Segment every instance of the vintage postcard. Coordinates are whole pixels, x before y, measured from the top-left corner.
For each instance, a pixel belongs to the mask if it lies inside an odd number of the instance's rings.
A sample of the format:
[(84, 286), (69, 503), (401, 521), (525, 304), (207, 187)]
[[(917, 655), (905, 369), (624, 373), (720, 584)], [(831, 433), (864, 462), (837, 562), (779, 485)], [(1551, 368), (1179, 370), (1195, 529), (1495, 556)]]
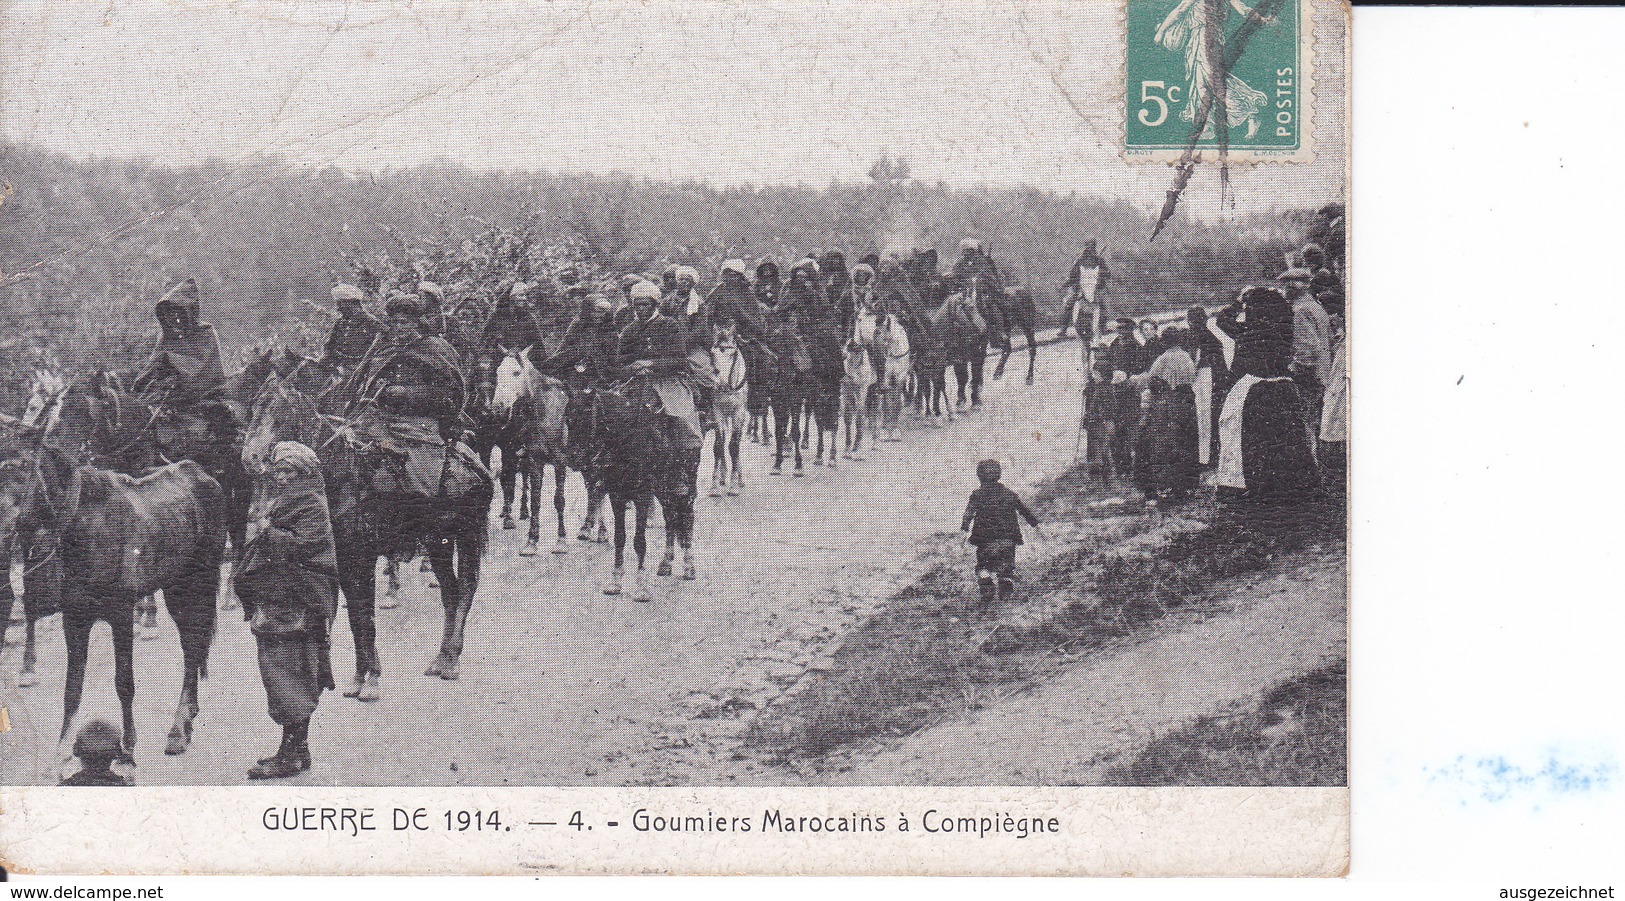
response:
[(0, 588), (0, 866), (22, 873), (570, 873), (1339, 875), (1348, 869), (1347, 634), (1349, 7), (1334, 0), (842, 0), (505, 2), (31, 2), (0, 9), (0, 543), (11, 577)]

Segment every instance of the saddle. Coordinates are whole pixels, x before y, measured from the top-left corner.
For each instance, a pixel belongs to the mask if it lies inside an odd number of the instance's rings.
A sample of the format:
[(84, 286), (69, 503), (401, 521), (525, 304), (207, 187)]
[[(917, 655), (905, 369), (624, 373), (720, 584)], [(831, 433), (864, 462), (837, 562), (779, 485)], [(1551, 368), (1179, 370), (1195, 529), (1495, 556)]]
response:
[(359, 452), (365, 484), (369, 494), (394, 498), (451, 499), (467, 497), (492, 485), (493, 476), (473, 451), (464, 442), (441, 439), (438, 421), (430, 417), (417, 417), (371, 411), (358, 419), (349, 429), (348, 438)]

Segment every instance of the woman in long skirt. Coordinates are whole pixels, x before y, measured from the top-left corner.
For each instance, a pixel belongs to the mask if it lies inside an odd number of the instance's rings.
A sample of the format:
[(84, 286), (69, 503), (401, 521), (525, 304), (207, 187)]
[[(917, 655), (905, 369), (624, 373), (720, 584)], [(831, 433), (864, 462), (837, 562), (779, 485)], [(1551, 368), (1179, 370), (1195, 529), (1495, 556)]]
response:
[(1170, 326), (1160, 338), (1165, 348), (1147, 371), (1133, 378), (1136, 384), (1148, 386), (1150, 391), (1144, 426), (1138, 438), (1134, 467), (1135, 483), (1151, 501), (1163, 499), (1179, 500), (1187, 496), (1198, 484), (1198, 421), (1193, 384), (1197, 374), (1196, 365), (1186, 347), (1190, 335), (1182, 328)]
[(283, 778), (311, 768), (307, 728), (323, 691), (334, 687), (329, 650), (329, 631), (337, 606), (338, 584), (332, 527), (316, 452), (298, 442), (280, 442), (273, 448), (271, 476), (262, 489), (263, 500), (233, 581), (257, 643), (259, 667), (266, 692), (269, 717), (283, 729), (281, 745), (273, 755), (262, 759), (247, 772), (250, 779)]

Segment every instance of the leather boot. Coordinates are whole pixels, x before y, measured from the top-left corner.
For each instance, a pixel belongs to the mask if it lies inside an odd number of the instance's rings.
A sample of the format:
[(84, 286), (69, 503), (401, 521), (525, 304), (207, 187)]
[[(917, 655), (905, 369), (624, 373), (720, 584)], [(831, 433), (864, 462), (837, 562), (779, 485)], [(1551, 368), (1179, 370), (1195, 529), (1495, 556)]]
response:
[(298, 745), (293, 726), (284, 726), (281, 744), (276, 753), (269, 757), (260, 759), (248, 772), (248, 779), (255, 780), (281, 778), (294, 775), (301, 771), (299, 767)]

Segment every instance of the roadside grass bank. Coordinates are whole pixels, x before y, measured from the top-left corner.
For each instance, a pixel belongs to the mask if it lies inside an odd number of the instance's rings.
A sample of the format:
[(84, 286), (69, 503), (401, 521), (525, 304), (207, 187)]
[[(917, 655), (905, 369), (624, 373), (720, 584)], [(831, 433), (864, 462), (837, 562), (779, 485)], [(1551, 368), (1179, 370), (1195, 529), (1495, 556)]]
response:
[(1347, 784), (1347, 660), (1341, 660), (1271, 688), (1253, 704), (1237, 704), (1233, 709), (1199, 719), (1180, 730), (1151, 741), (1133, 760), (1108, 769), (1102, 784), (1123, 787), (1204, 786), (1342, 786)]
[(977, 600), (968, 558), (945, 560), (931, 567), (845, 635), (830, 664), (753, 720), (744, 740), (765, 762), (838, 769), (848, 755), (995, 703), (1034, 686), (1059, 669), (1088, 656), (1135, 644), (1173, 622), (1205, 618), (1228, 608), (1232, 581), (1287, 564), (1299, 550), (1342, 554), (1342, 527), (1329, 513), (1297, 523), (1260, 522), (1207, 502), (1192, 502), (1176, 509), (1148, 510), (1119, 492), (1095, 487), (1077, 466), (1033, 489), (1033, 506), (1052, 534), (1049, 540), (1028, 546), (1020, 566), (1024, 576), (1012, 601), (983, 610)]

